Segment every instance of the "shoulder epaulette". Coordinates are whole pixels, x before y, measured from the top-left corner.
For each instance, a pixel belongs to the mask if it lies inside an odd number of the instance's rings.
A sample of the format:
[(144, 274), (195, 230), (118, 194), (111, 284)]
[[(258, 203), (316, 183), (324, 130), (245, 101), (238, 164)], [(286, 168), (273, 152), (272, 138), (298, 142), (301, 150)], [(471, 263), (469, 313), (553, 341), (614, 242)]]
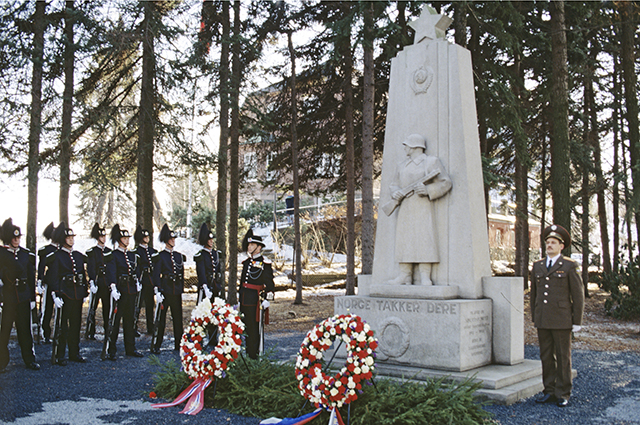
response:
[(86, 251), (86, 255), (91, 255), (89, 254), (93, 253), (95, 246), (90, 248)]
[(32, 252), (27, 250), (29, 255), (29, 260), (35, 267), (36, 259), (36, 255)]
[(109, 251), (104, 253), (104, 260), (105, 262), (110, 261), (113, 259), (112, 251)]
[(57, 251), (53, 251), (46, 256), (45, 261), (46, 265), (48, 265), (48, 266), (52, 264), (55, 258), (55, 255)]
[(161, 253), (157, 252), (153, 254), (152, 253), (151, 261), (155, 263), (156, 262), (160, 259), (160, 254)]
[(265, 257), (263, 257), (263, 263), (268, 264), (272, 264), (272, 262), (268, 259)]
[(193, 258), (195, 262), (197, 262), (201, 261), (203, 257), (202, 256), (202, 251), (200, 251), (196, 254), (195, 254)]
[(183, 262), (187, 260), (187, 258), (185, 254), (180, 254), (182, 257)]

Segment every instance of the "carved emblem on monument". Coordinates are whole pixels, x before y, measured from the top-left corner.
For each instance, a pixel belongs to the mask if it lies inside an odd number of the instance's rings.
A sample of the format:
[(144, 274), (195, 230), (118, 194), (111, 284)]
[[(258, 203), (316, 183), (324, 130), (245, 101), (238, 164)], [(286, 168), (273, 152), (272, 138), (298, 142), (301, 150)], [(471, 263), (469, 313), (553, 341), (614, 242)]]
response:
[(411, 81), (411, 87), (416, 95), (419, 94), (426, 93), (433, 81), (434, 76), (434, 72), (432, 68), (428, 66), (422, 66), (414, 72)]
[(408, 327), (402, 319), (393, 316), (385, 319), (379, 326), (378, 337), (379, 343), (379, 350), (381, 353), (389, 358), (397, 358), (402, 356), (407, 350), (410, 344), (410, 332)]

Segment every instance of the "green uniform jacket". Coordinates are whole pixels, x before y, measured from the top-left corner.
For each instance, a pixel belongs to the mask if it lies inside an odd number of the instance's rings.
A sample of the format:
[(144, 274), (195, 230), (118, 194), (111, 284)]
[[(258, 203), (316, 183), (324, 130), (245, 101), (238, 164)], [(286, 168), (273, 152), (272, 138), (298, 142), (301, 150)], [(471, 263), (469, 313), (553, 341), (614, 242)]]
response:
[(534, 262), (531, 274), (531, 295), (530, 299), (532, 319), (536, 328), (545, 329), (571, 329), (573, 325), (581, 325), (584, 308), (584, 293), (583, 284), (577, 270), (577, 263), (569, 258), (561, 256), (548, 271), (546, 265), (547, 258)]

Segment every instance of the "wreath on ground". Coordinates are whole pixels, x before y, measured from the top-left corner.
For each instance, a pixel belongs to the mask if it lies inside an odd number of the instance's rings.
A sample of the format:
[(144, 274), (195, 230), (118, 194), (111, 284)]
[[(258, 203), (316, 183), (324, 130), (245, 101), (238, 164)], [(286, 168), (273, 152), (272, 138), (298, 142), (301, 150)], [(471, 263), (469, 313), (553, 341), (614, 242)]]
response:
[[(375, 353), (378, 343), (370, 327), (358, 316), (352, 315), (337, 315), (323, 321), (308, 333), (303, 342), (297, 357), (295, 372), (301, 394), (317, 407), (322, 407), (328, 410), (334, 407), (340, 407), (356, 400), (361, 392), (363, 381), (371, 379), (375, 364)], [(345, 343), (347, 354), (346, 363), (336, 375), (328, 375), (322, 370), (323, 364), (323, 353), (328, 350), (336, 339), (340, 340)]]
[(215, 298), (213, 305), (207, 297), (194, 308), (189, 326), (183, 334), (181, 342), (181, 359), (184, 371), (193, 379), (213, 377), (225, 378), (229, 363), (237, 359), (241, 349), (244, 325), (237, 311), (232, 307), (219, 298)]

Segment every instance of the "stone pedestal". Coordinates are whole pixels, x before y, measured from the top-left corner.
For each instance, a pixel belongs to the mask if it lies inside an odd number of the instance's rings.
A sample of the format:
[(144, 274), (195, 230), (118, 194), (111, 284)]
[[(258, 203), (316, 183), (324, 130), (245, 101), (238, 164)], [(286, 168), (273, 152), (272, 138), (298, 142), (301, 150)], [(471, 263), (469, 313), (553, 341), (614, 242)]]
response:
[[(373, 329), (379, 341), (377, 360), (385, 363), (452, 371), (464, 371), (490, 364), (492, 347), (492, 303), (490, 299), (468, 300), (434, 300), (372, 297), (347, 296), (334, 298), (334, 310), (336, 314), (356, 314), (363, 318)], [(345, 357), (344, 351), (337, 356)]]
[(522, 277), (483, 277), (483, 289), (485, 296), (493, 301), (493, 357), (493, 363), (505, 365), (514, 365), (524, 361), (524, 290)]

